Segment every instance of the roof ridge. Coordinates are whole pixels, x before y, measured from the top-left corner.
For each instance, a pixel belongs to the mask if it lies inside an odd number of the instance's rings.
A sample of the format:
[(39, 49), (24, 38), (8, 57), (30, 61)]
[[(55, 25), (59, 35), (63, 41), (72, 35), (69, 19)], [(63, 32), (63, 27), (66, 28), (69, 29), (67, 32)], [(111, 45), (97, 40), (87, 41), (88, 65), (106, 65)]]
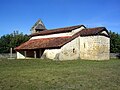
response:
[(60, 29), (73, 27), (79, 26), (83, 26), (86, 27), (83, 25), (75, 25), (71, 26), (66, 26), (58, 28), (48, 29), (46, 30), (53, 30)]
[(104, 27), (94, 27), (92, 28), (85, 28), (88, 29), (93, 29), (102, 28), (106, 28)]
[(82, 27), (82, 26), (86, 28), (84, 25), (75, 25), (77, 26), (72, 26), (60, 28), (52, 29), (45, 30), (38, 33), (30, 34), (30, 36), (44, 35), (46, 35), (56, 33), (69, 32), (73, 30), (74, 29), (76, 29)]

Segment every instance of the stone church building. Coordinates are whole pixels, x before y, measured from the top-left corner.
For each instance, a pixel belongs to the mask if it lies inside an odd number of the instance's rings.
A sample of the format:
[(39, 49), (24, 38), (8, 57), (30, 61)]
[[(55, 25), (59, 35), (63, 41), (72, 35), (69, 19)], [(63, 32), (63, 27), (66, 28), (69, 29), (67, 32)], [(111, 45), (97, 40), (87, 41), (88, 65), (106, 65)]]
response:
[(38, 20), (32, 28), (31, 31), (32, 32), (30, 36), (31, 36), (30, 40), (29, 40), (26, 42), (15, 48), (15, 49), (17, 53), (17, 59), (21, 59), (38, 58), (42, 58), (42, 59), (46, 58), (56, 60), (74, 60), (78, 59), (93, 60), (107, 60), (109, 59), (110, 47), (110, 39), (108, 31), (105, 27), (87, 28), (83, 25), (79, 25), (67, 27), (59, 28), (50, 30), (46, 29), (44, 24), (43, 24), (41, 20)]

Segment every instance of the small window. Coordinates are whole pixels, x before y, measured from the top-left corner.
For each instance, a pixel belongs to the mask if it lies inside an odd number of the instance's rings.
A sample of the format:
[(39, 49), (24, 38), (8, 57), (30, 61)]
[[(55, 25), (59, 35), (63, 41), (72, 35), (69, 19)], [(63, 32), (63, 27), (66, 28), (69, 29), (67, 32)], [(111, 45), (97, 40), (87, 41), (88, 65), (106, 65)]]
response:
[(73, 53), (75, 53), (75, 48), (73, 48)]

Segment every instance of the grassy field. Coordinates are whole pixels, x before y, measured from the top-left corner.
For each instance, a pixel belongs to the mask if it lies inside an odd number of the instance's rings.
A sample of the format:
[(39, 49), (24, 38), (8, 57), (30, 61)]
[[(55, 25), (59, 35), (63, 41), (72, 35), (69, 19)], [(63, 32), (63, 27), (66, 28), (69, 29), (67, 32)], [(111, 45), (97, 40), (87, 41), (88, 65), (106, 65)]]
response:
[(42, 60), (37, 59), (35, 60), (10, 60), (0, 59), (0, 90), (120, 90), (120, 60), (115, 59), (117, 60), (101, 61), (87, 61), (81, 60), (69, 61), (65, 61), (59, 62), (61, 61)]

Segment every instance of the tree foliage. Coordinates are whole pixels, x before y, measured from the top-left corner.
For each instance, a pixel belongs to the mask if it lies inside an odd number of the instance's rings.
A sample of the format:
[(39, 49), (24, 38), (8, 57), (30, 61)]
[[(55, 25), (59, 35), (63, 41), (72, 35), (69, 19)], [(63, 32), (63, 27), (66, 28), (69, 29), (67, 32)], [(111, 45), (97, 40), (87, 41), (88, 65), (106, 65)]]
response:
[[(25, 35), (22, 33), (17, 32), (19, 31), (14, 31), (13, 33), (1, 36), (0, 39), (0, 53), (6, 53), (10, 52), (10, 48), (14, 48), (25, 42), (29, 39), (29, 36), (25, 34)], [(13, 49), (13, 51), (14, 51), (14, 50)]]
[(109, 34), (110, 32), (110, 52), (113, 53), (120, 53), (120, 34), (113, 32), (110, 31)]

